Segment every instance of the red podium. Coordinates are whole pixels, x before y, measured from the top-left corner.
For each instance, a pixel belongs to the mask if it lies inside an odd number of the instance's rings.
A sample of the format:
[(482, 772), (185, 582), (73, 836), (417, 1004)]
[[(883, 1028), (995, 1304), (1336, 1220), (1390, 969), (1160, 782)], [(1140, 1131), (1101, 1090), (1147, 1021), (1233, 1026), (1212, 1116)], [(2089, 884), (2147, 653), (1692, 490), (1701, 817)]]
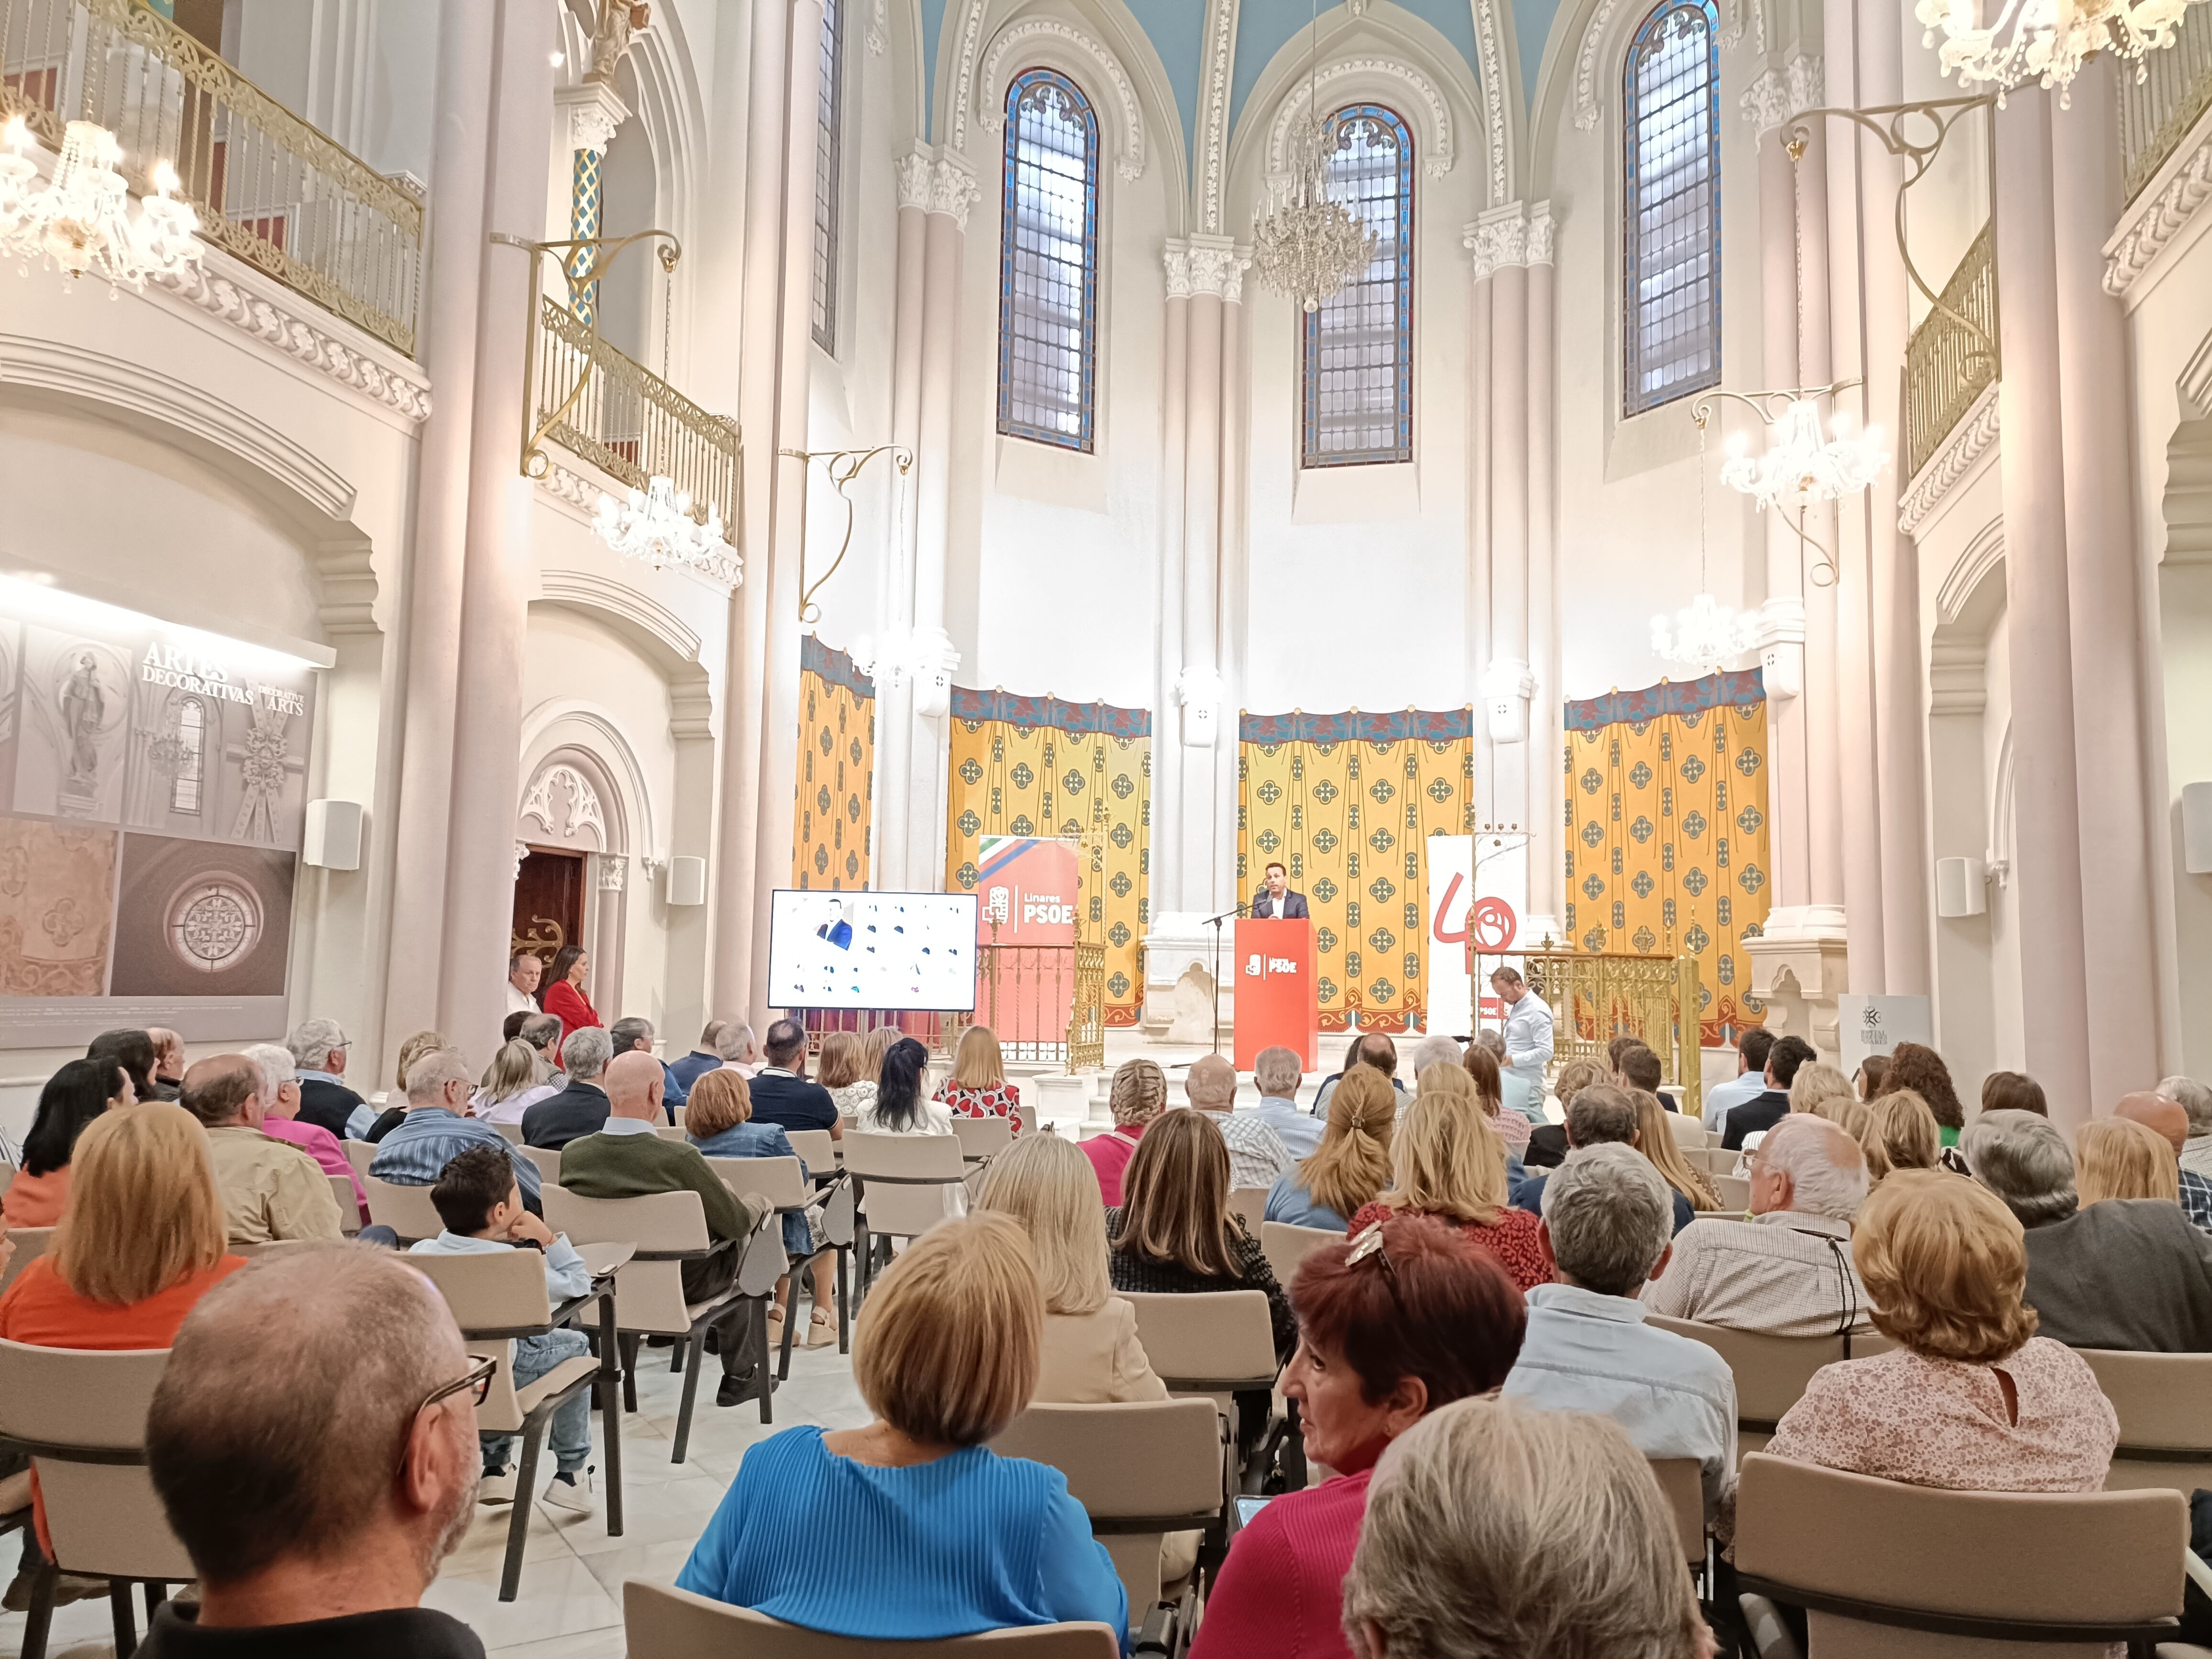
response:
[(1310, 921), (1301, 918), (1285, 920), (1241, 919), (1236, 923), (1234, 969), (1235, 1065), (1240, 1072), (1250, 1072), (1260, 1052), (1279, 1045), (1299, 1055), (1305, 1071), (1318, 1070), (1317, 999)]

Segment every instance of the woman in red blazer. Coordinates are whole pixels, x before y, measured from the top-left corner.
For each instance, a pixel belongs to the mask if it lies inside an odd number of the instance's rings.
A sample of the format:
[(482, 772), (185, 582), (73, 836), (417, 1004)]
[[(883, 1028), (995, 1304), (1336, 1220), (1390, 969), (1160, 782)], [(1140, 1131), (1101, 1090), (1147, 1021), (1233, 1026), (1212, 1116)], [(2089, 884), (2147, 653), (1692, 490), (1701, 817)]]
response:
[[(605, 1022), (586, 998), (582, 988), (588, 964), (588, 954), (580, 946), (570, 945), (562, 946), (554, 958), (545, 988), (540, 994), (543, 1010), (562, 1021), (561, 1042), (579, 1028), (602, 1026)], [(556, 1059), (559, 1058), (559, 1045), (556, 1045)]]

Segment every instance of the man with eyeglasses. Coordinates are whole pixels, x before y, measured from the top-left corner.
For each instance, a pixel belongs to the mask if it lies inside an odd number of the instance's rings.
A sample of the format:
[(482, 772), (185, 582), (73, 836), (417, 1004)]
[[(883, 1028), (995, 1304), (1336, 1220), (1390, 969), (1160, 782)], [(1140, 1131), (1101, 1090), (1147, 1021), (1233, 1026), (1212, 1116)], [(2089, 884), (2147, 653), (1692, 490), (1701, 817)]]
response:
[(349, 1042), (337, 1021), (317, 1018), (302, 1023), (289, 1034), (284, 1045), (292, 1054), (301, 1088), (297, 1121), (322, 1127), (340, 1140), (362, 1136), (374, 1115), (362, 1097), (343, 1081)]
[(147, 1462), (170, 1525), (193, 1559), (202, 1591), (197, 1607), (163, 1603), (137, 1651), (147, 1659), (484, 1659), (483, 1644), (465, 1624), (419, 1605), (422, 1593), (469, 1526), (481, 1463), (473, 1409), (489, 1387), (492, 1362), (471, 1358), (444, 1302), (426, 1280), (392, 1254), (353, 1245), (312, 1246), (259, 1261), (205, 1297), (180, 1328), (147, 1419)]

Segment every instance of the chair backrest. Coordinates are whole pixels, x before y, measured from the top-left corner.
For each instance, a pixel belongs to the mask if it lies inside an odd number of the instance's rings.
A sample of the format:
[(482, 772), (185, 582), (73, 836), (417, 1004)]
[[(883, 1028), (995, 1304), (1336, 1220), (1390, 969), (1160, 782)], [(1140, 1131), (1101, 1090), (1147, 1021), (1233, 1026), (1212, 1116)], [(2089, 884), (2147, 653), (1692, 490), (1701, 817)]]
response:
[(0, 1270), (0, 1291), (3, 1291), (28, 1264), (50, 1250), (56, 1229), (51, 1226), (36, 1228), (10, 1228), (8, 1236), (15, 1246), (15, 1250), (4, 1270)]
[(378, 1149), (376, 1143), (346, 1138), (340, 1144), (356, 1174), (366, 1176)]
[(550, 1184), (558, 1184), (562, 1153), (561, 1149), (541, 1148), (523, 1145), (517, 1149), (536, 1166), (544, 1182)]
[[(443, 1230), (443, 1223), (431, 1200), (429, 1187), (402, 1185), (370, 1176), (362, 1177), (368, 1197), (372, 1223), (392, 1227), (404, 1240), (434, 1237)], [(341, 1204), (342, 1213), (348, 1205)]]
[(1069, 1492), (1095, 1521), (1157, 1517), (1194, 1528), (1220, 1514), (1224, 1498), (1218, 1413), (1203, 1399), (1113, 1404), (1032, 1404), (990, 1443), (1001, 1456), (1026, 1458), (1057, 1468), (1066, 1477)]
[(1017, 1103), (1012, 1109), (1012, 1116), (1021, 1126), (1022, 1133), (1034, 1132), (1038, 1127), (1038, 1120), (1036, 1108), (1032, 1105)]
[(805, 1164), (811, 1178), (825, 1178), (836, 1172), (837, 1162), (837, 1142), (826, 1129), (786, 1129), (786, 1135), (793, 1151)]
[(328, 1178), (333, 1196), (337, 1206), (342, 1231), (349, 1235), (360, 1231), (360, 1201), (351, 1179), (344, 1176), (329, 1175)]
[(544, 1219), (552, 1231), (568, 1235), (572, 1243), (616, 1242), (634, 1243), (641, 1252), (707, 1249), (710, 1244), (701, 1195), (687, 1189), (617, 1200), (589, 1199), (555, 1184), (543, 1188)]
[(1747, 1211), (1750, 1200), (1750, 1185), (1749, 1179), (1720, 1172), (1712, 1172), (1711, 1176), (1722, 1202), (1723, 1212), (1740, 1215)]
[(812, 1195), (812, 1185), (799, 1176), (800, 1161), (796, 1156), (743, 1158), (710, 1157), (705, 1159), (711, 1170), (735, 1194), (756, 1194), (779, 1208), (803, 1206)]
[(1343, 1241), (1346, 1235), (1332, 1230), (1304, 1227), (1285, 1223), (1263, 1221), (1259, 1231), (1263, 1249), (1278, 1280), (1287, 1289), (1305, 1256), (1323, 1245)]
[(1229, 1195), (1230, 1212), (1243, 1219), (1247, 1232), (1255, 1238), (1261, 1237), (1265, 1221), (1265, 1212), (1267, 1189), (1256, 1188), (1238, 1188), (1231, 1190)]
[(1003, 1117), (967, 1117), (956, 1115), (951, 1121), (955, 1137), (960, 1142), (964, 1159), (975, 1159), (994, 1156), (1010, 1144), (1013, 1133), (1012, 1120)]
[(1673, 1515), (1686, 1561), (1702, 1567), (1705, 1559), (1705, 1531), (1700, 1463), (1692, 1458), (1649, 1459), (1650, 1466)]
[(1271, 1386), (1277, 1371), (1267, 1302), (1260, 1291), (1242, 1291), (1182, 1294), (1119, 1292), (1135, 1310), (1139, 1338), (1154, 1370), (1175, 1393), (1211, 1393)]
[(2212, 1484), (2212, 1355), (2079, 1350), (2118, 1414), (2120, 1437), (2106, 1485), (2108, 1491), (2169, 1486), (2185, 1492)]
[(679, 1125), (663, 1124), (655, 1127), (654, 1133), (660, 1139), (683, 1144), (688, 1144), (688, 1138), (683, 1127)]
[(547, 1324), (551, 1318), (544, 1257), (533, 1249), (514, 1249), (501, 1251), (451, 1255), (410, 1251), (407, 1264), (422, 1273), (438, 1288), (464, 1335), (477, 1331), (507, 1330)]
[(1646, 1314), (1645, 1323), (1703, 1342), (1720, 1353), (1735, 1376), (1740, 1425), (1747, 1431), (1771, 1433), (1774, 1425), (1802, 1395), (1815, 1370), (1848, 1357), (1841, 1337), (1786, 1337), (1731, 1329), (1696, 1322)]
[(959, 1638), (893, 1643), (848, 1638), (787, 1626), (758, 1613), (678, 1589), (631, 1578), (623, 1586), (624, 1620), (629, 1649), (659, 1659), (726, 1659), (740, 1652), (748, 1659), (1119, 1659), (1123, 1634), (1102, 1623), (1072, 1623), (992, 1631)]
[(3, 1194), (12, 1184), (17, 1171), (16, 1165), (0, 1160), (0, 1194)]
[(1705, 1131), (1699, 1118), (1676, 1112), (1666, 1113), (1668, 1127), (1678, 1146), (1686, 1148), (1702, 1148), (1705, 1144)]
[(495, 1121), (493, 1126), (510, 1145), (520, 1146), (524, 1140), (520, 1121)]
[(838, 1183), (821, 1210), (826, 1242), (832, 1246), (849, 1247), (856, 1242), (855, 1200), (853, 1185), (849, 1180)]
[(842, 1138), (847, 1171), (864, 1178), (883, 1176), (923, 1179), (939, 1176), (951, 1182), (965, 1177), (963, 1146), (957, 1135), (905, 1134), (855, 1132)]

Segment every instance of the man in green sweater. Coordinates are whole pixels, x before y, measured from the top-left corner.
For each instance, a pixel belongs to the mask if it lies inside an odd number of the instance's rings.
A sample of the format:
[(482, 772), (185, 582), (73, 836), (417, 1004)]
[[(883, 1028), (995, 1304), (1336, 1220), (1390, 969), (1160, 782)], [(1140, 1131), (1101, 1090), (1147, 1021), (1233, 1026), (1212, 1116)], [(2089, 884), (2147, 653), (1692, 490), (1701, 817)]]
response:
[[(648, 1053), (635, 1051), (615, 1057), (601, 1080), (610, 1099), (610, 1117), (602, 1131), (571, 1140), (562, 1151), (559, 1184), (580, 1196), (615, 1200), (679, 1190), (696, 1191), (702, 1199), (707, 1228), (713, 1239), (730, 1242), (732, 1247), (708, 1258), (681, 1264), (685, 1299), (695, 1304), (724, 1293), (735, 1277), (746, 1242), (773, 1209), (759, 1194), (736, 1195), (717, 1177), (699, 1152), (688, 1144), (661, 1138), (655, 1129), (666, 1121), (663, 1109), (664, 1073), (659, 1062)], [(736, 1301), (711, 1325), (725, 1371), (715, 1401), (720, 1407), (736, 1404), (751, 1370), (743, 1340), (749, 1306)]]

